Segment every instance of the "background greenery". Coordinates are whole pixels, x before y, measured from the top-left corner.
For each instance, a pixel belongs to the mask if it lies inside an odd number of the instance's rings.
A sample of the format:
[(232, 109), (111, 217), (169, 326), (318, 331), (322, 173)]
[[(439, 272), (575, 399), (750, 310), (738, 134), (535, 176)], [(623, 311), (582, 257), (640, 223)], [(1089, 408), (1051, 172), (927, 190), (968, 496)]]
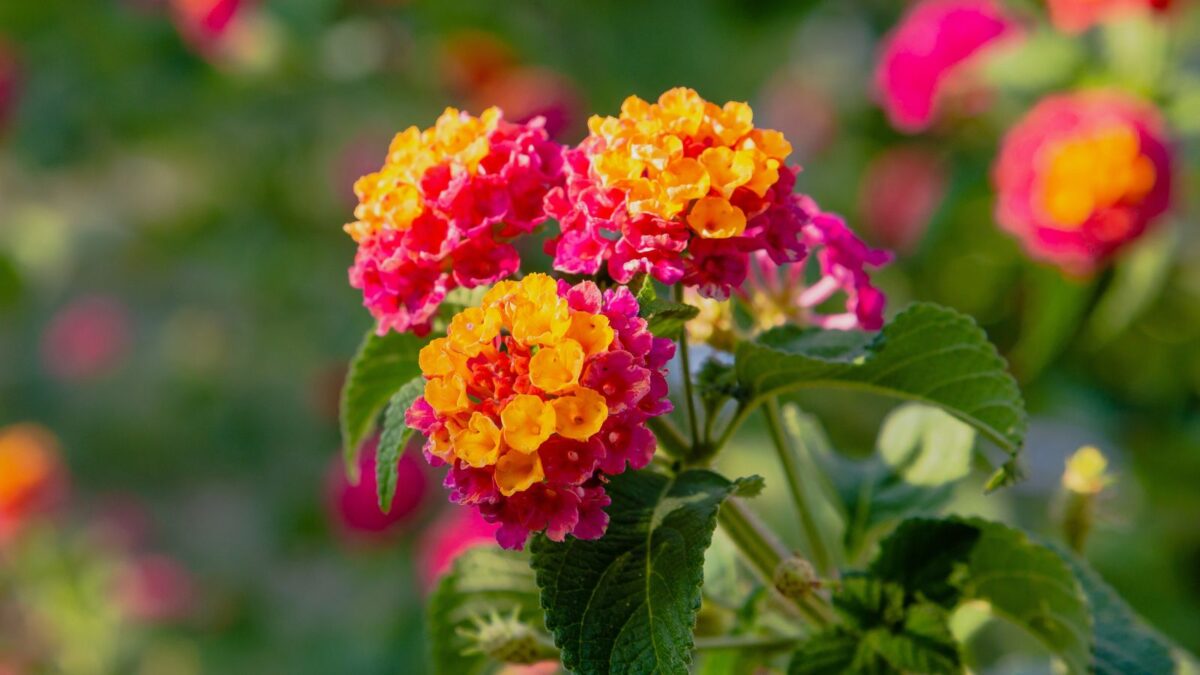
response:
[[(19, 65), (16, 107), (0, 135), (0, 423), (38, 421), (60, 436), (72, 479), (74, 522), (113, 496), (136, 501), (148, 516), (155, 546), (183, 564), (196, 583), (196, 605), (185, 619), (153, 626), (148, 651), (176, 672), (414, 672), (424, 653), (421, 583), (414, 571), (422, 531), (442, 507), (443, 495), (431, 488), (422, 509), (389, 540), (368, 545), (340, 536), (325, 506), (325, 486), (338, 449), (336, 400), (342, 369), (370, 322), (345, 274), (355, 248), (339, 227), (351, 217), (353, 178), (380, 163), (389, 134), (411, 124), (427, 125), (446, 104), (478, 108), (489, 94), (461, 79), (463, 53), (488, 61), (495, 42), (571, 103), (563, 141), (579, 140), (586, 111), (612, 113), (630, 92), (652, 98), (668, 86), (690, 85), (712, 100), (749, 100), (759, 123), (788, 132), (806, 169), (799, 184), (877, 243), (888, 236), (864, 224), (863, 178), (879, 154), (904, 146), (928, 153), (942, 166), (947, 188), (923, 232), (880, 277), (894, 314), (912, 299), (937, 301), (974, 315), (1015, 365), (1034, 416), (1025, 457), (1028, 481), (984, 499), (977, 480), (963, 486), (952, 510), (1008, 517), (1035, 531), (1054, 531), (1058, 479), (1066, 456), (1084, 442), (1096, 444), (1112, 457), (1120, 483), (1104, 499), (1088, 558), (1135, 608), (1182, 645), (1200, 651), (1200, 268), (1200, 234), (1187, 195), (1195, 185), (1200, 117), (1200, 11), (1186, 6), (1159, 23), (1133, 19), (1073, 39), (1053, 33), (1038, 2), (1010, 3), (1032, 26), (1026, 48), (988, 69), (992, 92), (985, 112), (910, 139), (891, 130), (870, 97), (870, 74), (875, 45), (900, 12), (901, 2), (761, 0), (542, 2), (335, 0), (269, 0), (241, 8), (234, 41), (205, 49), (183, 38), (172, 9), (156, 0), (50, 1), (0, 3), (0, 37)], [(1003, 130), (1047, 91), (1094, 84), (1118, 85), (1154, 99), (1173, 125), (1180, 168), (1175, 214), (1100, 277), (1084, 284), (1030, 263), (992, 221), (988, 169)], [(98, 372), (85, 378), (56, 374), (48, 330), (65, 306), (96, 294), (116, 300), (128, 328)], [(886, 405), (862, 398), (825, 396), (800, 403), (820, 416), (836, 447), (854, 456), (870, 453)], [(750, 428), (722, 461), (728, 475), (778, 476), (760, 431)], [(520, 105), (522, 91), (500, 89)]]

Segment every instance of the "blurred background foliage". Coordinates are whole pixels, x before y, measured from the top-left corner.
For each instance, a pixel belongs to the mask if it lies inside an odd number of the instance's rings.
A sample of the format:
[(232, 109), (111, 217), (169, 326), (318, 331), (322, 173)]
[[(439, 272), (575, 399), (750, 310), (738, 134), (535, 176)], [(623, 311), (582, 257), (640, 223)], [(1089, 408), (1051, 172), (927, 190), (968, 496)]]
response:
[[(343, 366), (371, 321), (345, 277), (355, 246), (339, 229), (351, 217), (353, 179), (379, 165), (391, 134), (412, 124), (426, 125), (446, 106), (502, 105), (511, 119), (545, 113), (562, 141), (580, 140), (588, 112), (613, 113), (628, 93), (651, 98), (670, 86), (689, 85), (711, 100), (749, 100), (760, 124), (786, 132), (804, 169), (799, 188), (846, 217), (864, 238), (897, 251), (898, 261), (878, 275), (893, 313), (913, 299), (937, 301), (974, 315), (1013, 363), (1034, 416), (1026, 454), (1028, 481), (995, 496), (981, 497), (982, 474), (959, 489), (952, 510), (1010, 516), (1035, 531), (1053, 532), (1062, 462), (1081, 444), (1096, 444), (1112, 458), (1119, 483), (1105, 495), (1088, 556), (1130, 603), (1181, 645), (1200, 651), (1200, 236), (1191, 202), (1200, 132), (1200, 12), (1185, 4), (1162, 18), (1131, 16), (1073, 38), (1052, 30), (1038, 1), (1008, 3), (1029, 26), (1023, 47), (990, 62), (980, 77), (978, 109), (953, 115), (918, 137), (891, 130), (869, 89), (876, 45), (904, 7), (895, 1), (716, 0), (557, 2), (346, 0), (49, 0), (0, 3), (0, 424), (34, 422), (56, 434), (71, 487), (54, 520), (9, 549), (0, 579), (0, 619), (52, 637), (20, 649), (0, 639), (0, 672), (25, 672), (52, 651), (60, 668), (76, 672), (416, 672), (424, 654), (422, 557), (434, 549), (444, 500), (432, 471), (411, 467), (410, 486), (431, 485), (392, 522), (356, 528), (338, 494), (336, 411)], [(1090, 84), (1117, 86), (1154, 100), (1168, 117), (1180, 167), (1173, 214), (1097, 277), (1079, 281), (1032, 262), (994, 225), (989, 169), (1002, 133), (1044, 93)], [(799, 402), (821, 419), (834, 447), (854, 457), (870, 453), (887, 405), (859, 398), (824, 396)], [(779, 475), (753, 427), (721, 462), (733, 472)], [(149, 556), (167, 567), (137, 578), (172, 611), (139, 612), (119, 572)], [(73, 654), (70, 644), (114, 642), (107, 656)], [(35, 607), (50, 620), (13, 619), (14, 606)], [(136, 538), (97, 535), (110, 522)]]

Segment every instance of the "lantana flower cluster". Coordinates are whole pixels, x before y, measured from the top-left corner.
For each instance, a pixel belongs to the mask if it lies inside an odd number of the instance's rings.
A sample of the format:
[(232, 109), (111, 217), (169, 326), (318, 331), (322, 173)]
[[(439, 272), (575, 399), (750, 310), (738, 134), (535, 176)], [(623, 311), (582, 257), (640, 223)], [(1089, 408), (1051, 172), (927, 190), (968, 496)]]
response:
[(1050, 96), (1035, 107), (1007, 134), (993, 172), (998, 194), (997, 218), (1003, 227), (1021, 239), (1031, 256), (1051, 262), (1074, 274), (1088, 274), (1126, 244), (1139, 236), (1169, 207), (1172, 178), (1171, 157), (1162, 120), (1154, 108), (1134, 98), (1113, 92), (1098, 91)]
[(364, 303), (376, 320), (380, 335), (391, 329), (425, 334), (446, 293), (458, 286), (470, 288), (486, 285), (515, 273), (520, 261), (511, 240), (532, 230), (547, 217), (542, 207), (546, 192), (562, 181), (562, 150), (547, 134), (540, 118), (521, 125), (505, 122), (498, 108), (487, 109), (477, 118), (448, 107), (431, 129), (410, 127), (393, 138), (384, 167), (359, 179), (353, 188), (359, 199), (354, 221), (344, 227), (359, 247), (350, 275), (351, 285), (363, 291)]
[(806, 220), (792, 193), (797, 169), (783, 164), (792, 148), (779, 131), (755, 128), (750, 106), (733, 101), (721, 106), (705, 101), (692, 89), (678, 88), (664, 92), (654, 104), (632, 95), (624, 102), (618, 117), (592, 117), (589, 121), (590, 134), (578, 147), (566, 152), (566, 184), (548, 193), (545, 210), (561, 224), (561, 233), (547, 243), (556, 269), (567, 273), (595, 274), (604, 269), (618, 283), (628, 283), (637, 273), (646, 273), (666, 284), (682, 283), (700, 290), (705, 296), (724, 298), (745, 279), (750, 254), (761, 249), (779, 264), (799, 261), (806, 252), (799, 233)]
[(573, 285), (534, 273), (518, 281), (501, 281), (484, 296), (480, 306), (466, 309), (451, 320), (446, 337), (436, 338), (420, 351), (419, 363), (426, 381), (424, 391), (407, 412), (408, 425), (426, 435), (425, 454), (433, 464), (449, 464), (446, 482), (454, 502), (475, 506), (487, 521), (501, 523), (496, 538), (507, 548), (520, 548), (531, 532), (543, 532), (559, 542), (569, 533), (580, 539), (599, 538), (607, 527), (605, 477), (648, 465), (657, 444), (645, 420), (671, 411), (664, 368), (675, 352), (673, 342), (650, 334), (632, 293), (623, 286), (603, 292), (589, 280)]

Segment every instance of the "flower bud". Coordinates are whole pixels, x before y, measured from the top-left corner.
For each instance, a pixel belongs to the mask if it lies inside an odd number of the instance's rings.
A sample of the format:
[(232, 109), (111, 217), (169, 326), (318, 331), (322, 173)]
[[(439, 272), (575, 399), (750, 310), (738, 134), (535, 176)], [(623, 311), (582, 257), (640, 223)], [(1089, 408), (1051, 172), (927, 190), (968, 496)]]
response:
[(558, 659), (558, 651), (547, 636), (520, 620), (520, 607), (515, 607), (510, 615), (502, 616), (493, 610), (486, 619), (477, 616), (472, 618), (476, 630), (459, 629), (459, 634), (475, 643), (464, 653), (481, 653), (501, 663), (531, 664), (550, 659)]
[(798, 601), (806, 597), (821, 586), (821, 582), (813, 566), (806, 559), (796, 556), (782, 560), (776, 567), (773, 577), (773, 583), (776, 589), (787, 598)]

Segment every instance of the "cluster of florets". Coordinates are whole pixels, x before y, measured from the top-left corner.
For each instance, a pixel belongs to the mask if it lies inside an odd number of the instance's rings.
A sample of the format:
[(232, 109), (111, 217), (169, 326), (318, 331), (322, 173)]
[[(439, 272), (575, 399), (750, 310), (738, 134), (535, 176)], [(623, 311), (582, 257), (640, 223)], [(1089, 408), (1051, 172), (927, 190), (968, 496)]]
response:
[(1093, 270), (1124, 245), (1140, 236), (1169, 206), (1172, 180), (1171, 159), (1163, 124), (1156, 110), (1139, 100), (1112, 92), (1088, 92), (1050, 96), (1035, 107), (1006, 136), (994, 170), (997, 193), (997, 218), (1002, 226), (1020, 238), (1031, 255), (1057, 264), (1068, 271), (1083, 274)]
[(750, 253), (762, 250), (779, 264), (798, 261), (806, 252), (799, 233), (806, 219), (792, 192), (797, 169), (783, 165), (792, 148), (780, 132), (755, 128), (750, 106), (733, 101), (721, 106), (705, 101), (692, 89), (678, 88), (667, 91), (653, 104), (632, 95), (623, 103), (619, 117), (591, 117), (589, 136), (578, 147), (567, 152), (566, 185), (547, 194), (546, 211), (560, 222), (561, 233), (547, 243), (556, 269), (567, 273), (597, 274), (605, 265), (610, 277), (623, 284), (642, 272), (666, 284), (684, 283), (710, 297), (727, 297), (745, 278)]
[(446, 337), (432, 340), (419, 354), (420, 367), (426, 380), (424, 393), (407, 412), (407, 424), (426, 435), (425, 454), (432, 464), (449, 464), (446, 482), (454, 502), (475, 505), (488, 521), (502, 523), (496, 537), (505, 548), (521, 548), (530, 532), (544, 531), (549, 538), (560, 541), (569, 533), (580, 539), (599, 538), (607, 527), (605, 477), (648, 465), (656, 447), (654, 435), (644, 426), (647, 419), (671, 411), (664, 368), (674, 353), (673, 342), (652, 336), (638, 313), (638, 303), (626, 287), (602, 292), (586, 280), (574, 286), (534, 273), (517, 282), (503, 280), (485, 295), (480, 306), (466, 309), (451, 321)]
[(425, 333), (446, 293), (457, 286), (471, 288), (489, 284), (516, 272), (520, 261), (511, 239), (530, 232), (546, 218), (542, 205), (546, 192), (562, 181), (562, 147), (550, 140), (539, 118), (525, 124), (505, 123), (498, 108), (488, 109), (476, 118), (449, 107), (429, 130), (411, 127), (395, 136), (382, 169), (359, 179), (353, 188), (359, 199), (354, 221), (344, 228), (360, 246), (350, 273), (351, 285), (363, 291), (364, 304), (376, 319), (381, 335), (391, 329)]

